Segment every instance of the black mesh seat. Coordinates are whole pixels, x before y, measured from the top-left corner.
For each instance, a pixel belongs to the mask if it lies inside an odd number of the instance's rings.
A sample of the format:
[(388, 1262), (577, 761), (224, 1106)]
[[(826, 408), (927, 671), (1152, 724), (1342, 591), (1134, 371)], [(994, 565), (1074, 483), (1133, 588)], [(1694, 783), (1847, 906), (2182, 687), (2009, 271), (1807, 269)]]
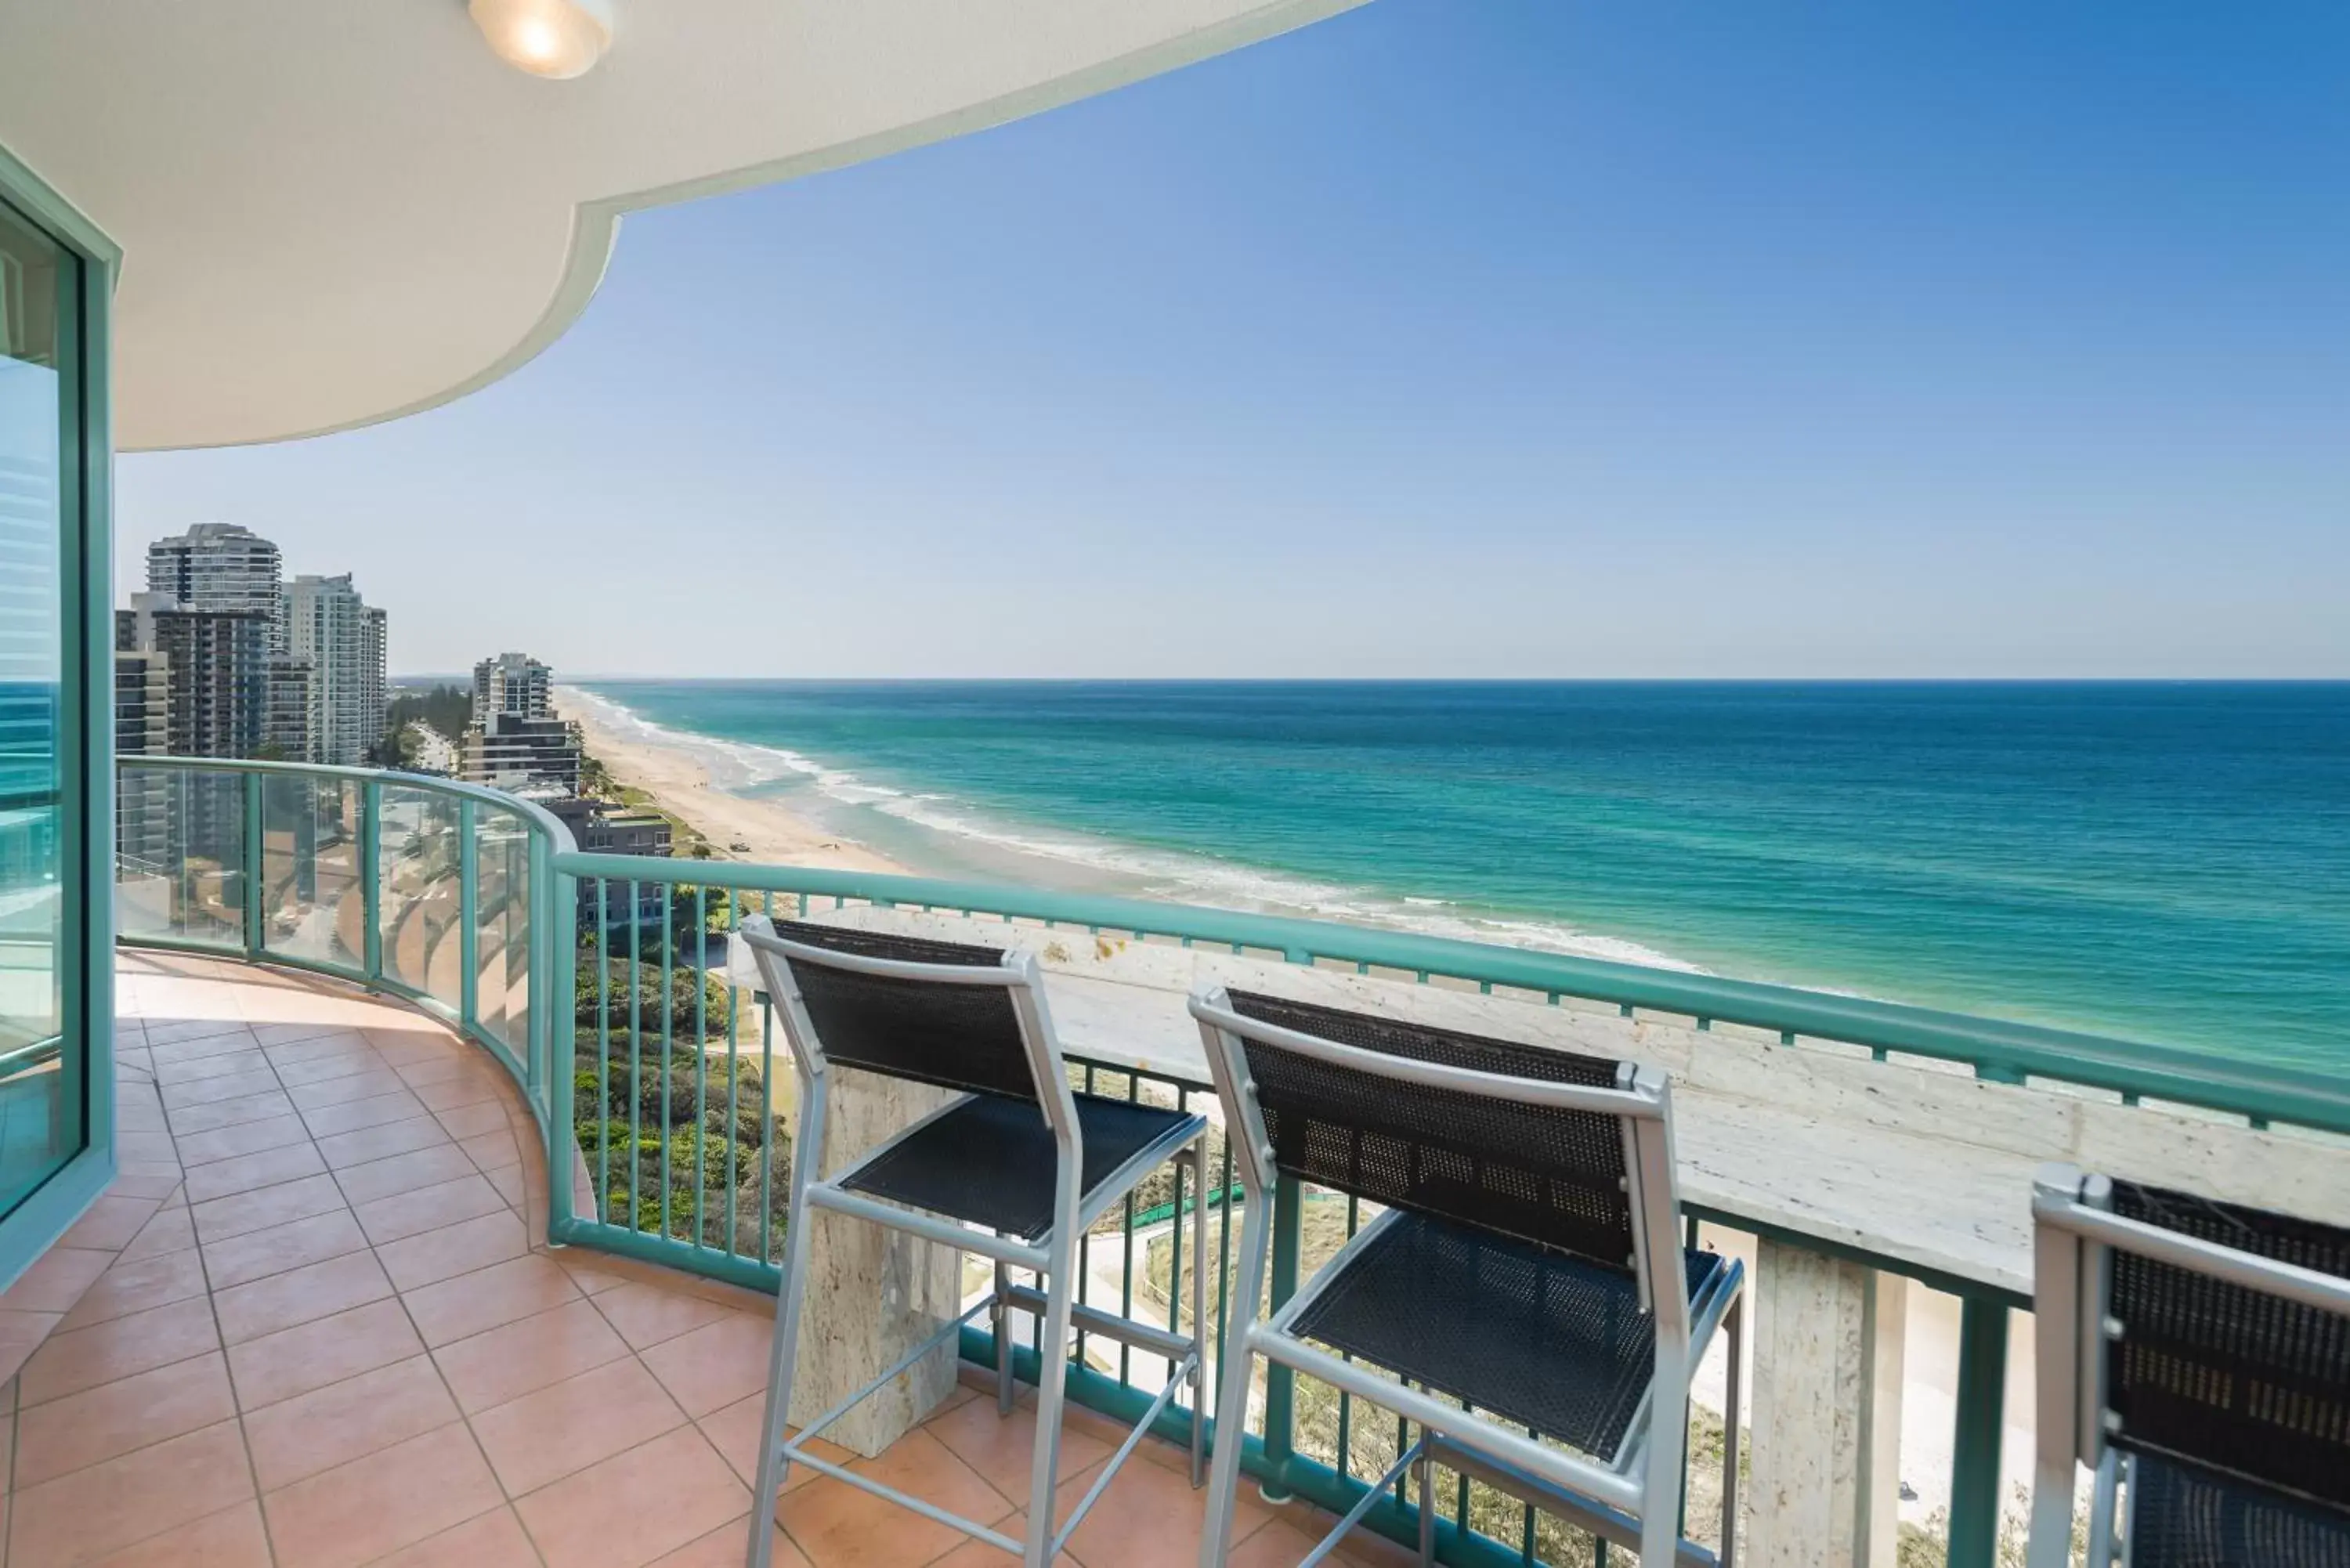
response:
[[(1653, 1321), (1639, 1306), (1631, 1273), (1438, 1219), (1405, 1212), (1366, 1245), (1296, 1320), (1293, 1331), (1603, 1459), (1614, 1456), (1638, 1413), (1656, 1370)], [(1704, 1293), (1724, 1265), (1717, 1253), (1687, 1252), (1684, 1271), (1692, 1302)]]
[[(1057, 1147), (1051, 1128), (1036, 1104), (981, 1095), (934, 1120), (841, 1180), (842, 1187), (1034, 1241), (1052, 1227)], [(1074, 1096), (1083, 1148), (1081, 1189), (1087, 1198), (1136, 1155), (1164, 1141), (1171, 1150), (1197, 1136), (1206, 1124), (1201, 1116), (1120, 1100), (1080, 1095)]]
[(2350, 1568), (2350, 1515), (2188, 1463), (2141, 1453), (2133, 1462), (2128, 1540), (2131, 1568)]

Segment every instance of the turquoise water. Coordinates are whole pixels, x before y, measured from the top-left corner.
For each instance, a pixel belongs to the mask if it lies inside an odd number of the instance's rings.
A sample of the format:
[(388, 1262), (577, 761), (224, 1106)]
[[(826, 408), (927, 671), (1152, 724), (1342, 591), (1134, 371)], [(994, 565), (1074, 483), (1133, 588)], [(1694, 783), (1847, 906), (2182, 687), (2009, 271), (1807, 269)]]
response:
[(1777, 981), (2302, 1064), (2350, 1064), (2350, 684), (2073, 684), (769, 682), (599, 683), (593, 690), (642, 723), (690, 737), (728, 788), (777, 795), (916, 869), (1321, 915)]

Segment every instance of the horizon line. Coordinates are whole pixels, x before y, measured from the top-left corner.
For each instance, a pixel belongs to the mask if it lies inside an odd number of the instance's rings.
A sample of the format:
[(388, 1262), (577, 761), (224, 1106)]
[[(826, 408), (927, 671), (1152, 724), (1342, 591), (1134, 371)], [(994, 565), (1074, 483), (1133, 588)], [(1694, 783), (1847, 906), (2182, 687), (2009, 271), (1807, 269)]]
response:
[[(2127, 685), (2147, 686), (2350, 685), (2350, 675), (1995, 675), (1904, 676), (1800, 675), (1529, 675), (1525, 676), (1118, 675), (891, 675), (691, 676), (595, 672), (579, 674), (554, 673), (554, 684), (577, 686), (605, 683), (731, 685), (785, 684), (891, 685), (929, 684), (1003, 685), (1092, 684), (1098, 685)], [(400, 673), (386, 678), (393, 683), (471, 682), (470, 670)]]

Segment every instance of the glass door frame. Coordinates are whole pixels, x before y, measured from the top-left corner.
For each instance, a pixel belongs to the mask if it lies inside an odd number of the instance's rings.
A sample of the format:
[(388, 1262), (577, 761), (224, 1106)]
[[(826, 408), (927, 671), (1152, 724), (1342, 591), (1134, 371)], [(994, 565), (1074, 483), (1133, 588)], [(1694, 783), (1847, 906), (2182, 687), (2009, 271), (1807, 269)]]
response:
[(58, 475), (61, 529), (60, 869), (64, 921), (58, 955), (64, 1046), (81, 1046), (83, 1147), (0, 1221), (0, 1288), (4, 1288), (60, 1238), (116, 1176), (113, 958), (114, 799), (111, 542), (110, 302), (121, 256), (118, 246), (6, 149), (0, 145), (0, 199), (78, 260), (72, 309), (61, 312), (58, 368), (68, 408)]

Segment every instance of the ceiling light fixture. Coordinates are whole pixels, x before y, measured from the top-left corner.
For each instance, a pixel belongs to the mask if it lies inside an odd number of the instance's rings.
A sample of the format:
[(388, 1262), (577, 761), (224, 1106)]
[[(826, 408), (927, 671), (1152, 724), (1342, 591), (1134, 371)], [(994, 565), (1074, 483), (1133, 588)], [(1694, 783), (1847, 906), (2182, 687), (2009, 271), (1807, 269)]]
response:
[(596, 65), (612, 40), (611, 0), (469, 0), (469, 13), (494, 51), (502, 59), (524, 72), (552, 79), (568, 79), (583, 75)]

